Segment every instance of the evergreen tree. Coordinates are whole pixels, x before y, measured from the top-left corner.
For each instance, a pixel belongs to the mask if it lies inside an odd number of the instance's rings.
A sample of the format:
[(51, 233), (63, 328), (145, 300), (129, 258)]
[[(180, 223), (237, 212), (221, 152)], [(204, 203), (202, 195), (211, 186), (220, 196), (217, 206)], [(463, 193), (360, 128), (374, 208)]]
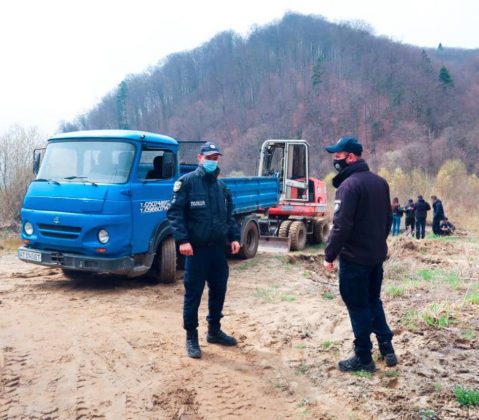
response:
[(454, 83), (452, 78), (449, 72), (445, 66), (444, 66), (440, 68), (439, 76), (439, 80), (444, 88), (452, 87)]
[(322, 82), (322, 76), (324, 72), (323, 67), (323, 61), (321, 57), (318, 57), (315, 64), (313, 66), (312, 71), (312, 75), (311, 79), (313, 88), (318, 87)]

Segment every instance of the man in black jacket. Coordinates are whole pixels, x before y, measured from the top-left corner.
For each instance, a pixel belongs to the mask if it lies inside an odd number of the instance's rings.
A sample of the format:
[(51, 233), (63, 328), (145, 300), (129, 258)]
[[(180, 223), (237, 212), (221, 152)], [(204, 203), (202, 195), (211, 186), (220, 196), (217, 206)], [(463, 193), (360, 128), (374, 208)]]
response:
[(383, 276), (382, 265), (388, 253), (386, 240), (391, 228), (392, 219), (390, 201), (389, 186), (385, 180), (370, 171), (368, 166), (361, 156), (363, 148), (354, 137), (342, 137), (336, 144), (325, 148), (330, 153), (334, 153), (333, 165), (339, 173), (333, 180), (333, 185), (337, 188), (332, 229), (325, 252), (325, 268), (331, 272), (334, 268), (333, 261), (339, 256), (339, 279), (341, 296), (347, 307), (355, 337), (354, 344), (354, 355), (350, 358), (339, 362), (338, 367), (341, 371), (376, 370), (371, 355), (372, 346), (370, 335), (374, 333), (378, 341), (381, 356), (389, 367), (398, 364), (392, 343), (393, 334), (387, 323), (380, 295)]
[(407, 203), (404, 207), (405, 215), (406, 215), (405, 220), (405, 229), (406, 233), (410, 233), (412, 237), (413, 235), (414, 237), (415, 229), (415, 213), (414, 202), (412, 198), (410, 198)]
[(229, 271), (226, 255), (225, 246), (229, 244), (232, 254), (238, 253), (240, 246), (239, 242), (240, 236), (237, 224), (232, 214), (232, 200), (230, 192), (224, 183), (217, 179), (219, 173), (218, 160), (221, 155), (219, 148), (212, 143), (208, 142), (202, 145), (198, 159), (199, 165), (196, 170), (183, 176), (175, 183), (173, 195), (168, 213), (168, 218), (181, 254), (186, 256), (184, 280), (185, 293), (184, 298), (183, 317), (184, 327), (187, 333), (186, 346), (188, 357), (201, 358), (201, 352), (198, 340), (198, 311), (206, 281), (209, 288), (208, 311), (208, 327), (207, 342), (230, 346), (237, 345), (236, 338), (227, 335), (222, 331), (220, 322), (225, 298)]
[(440, 199), (438, 199), (436, 195), (432, 195), (431, 198), (432, 205), (433, 211), (433, 220), (432, 225), (433, 233), (436, 235), (441, 235), (440, 223), (445, 217), (444, 211), (442, 203)]
[(431, 208), (429, 204), (424, 199), (422, 195), (419, 195), (417, 201), (414, 205), (415, 209), (416, 239), (424, 239), (425, 235), (425, 227), (426, 223), (427, 213)]

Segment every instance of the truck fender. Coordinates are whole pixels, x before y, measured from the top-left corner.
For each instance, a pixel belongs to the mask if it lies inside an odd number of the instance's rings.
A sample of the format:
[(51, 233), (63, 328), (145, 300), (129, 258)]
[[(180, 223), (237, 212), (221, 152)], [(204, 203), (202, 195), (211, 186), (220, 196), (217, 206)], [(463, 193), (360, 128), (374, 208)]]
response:
[(165, 219), (158, 224), (153, 232), (149, 242), (149, 248), (147, 258), (144, 264), (148, 267), (151, 267), (158, 248), (164, 239), (172, 235), (172, 230), (169, 223), (167, 219)]

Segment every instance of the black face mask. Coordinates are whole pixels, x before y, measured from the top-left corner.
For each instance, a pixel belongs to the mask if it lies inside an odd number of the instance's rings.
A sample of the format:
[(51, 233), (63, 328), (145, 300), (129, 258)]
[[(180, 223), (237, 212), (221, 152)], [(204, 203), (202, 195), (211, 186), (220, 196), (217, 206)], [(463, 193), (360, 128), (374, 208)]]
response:
[(347, 161), (346, 163), (346, 158), (342, 159), (334, 159), (333, 161), (333, 165), (337, 172), (341, 172), (344, 168), (348, 166)]

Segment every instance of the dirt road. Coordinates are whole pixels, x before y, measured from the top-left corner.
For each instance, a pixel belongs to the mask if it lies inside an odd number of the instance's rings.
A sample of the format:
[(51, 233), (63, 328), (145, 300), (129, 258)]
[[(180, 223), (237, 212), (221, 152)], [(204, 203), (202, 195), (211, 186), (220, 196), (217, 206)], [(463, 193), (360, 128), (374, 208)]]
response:
[(396, 333), (396, 345), (401, 364), (396, 368), (387, 368), (378, 360), (378, 371), (373, 377), (340, 374), (335, 367), (338, 359), (349, 354), (352, 344), (351, 330), (345, 309), (338, 296), (335, 275), (327, 276), (320, 270), (321, 249), (309, 253), (286, 256), (260, 255), (252, 261), (231, 261), (231, 273), (223, 326), (240, 340), (239, 348), (225, 348), (205, 343), (206, 299), (202, 302), (200, 336), (203, 359), (190, 360), (184, 353), (184, 332), (181, 327), (182, 288), (181, 279), (174, 285), (154, 285), (146, 281), (106, 277), (69, 281), (59, 271), (25, 264), (16, 260), (12, 252), (2, 252), (0, 259), (0, 419), (28, 418), (49, 419), (61, 418), (156, 419), (271, 419), (294, 418), (336, 419), (405, 418), (479, 418), (476, 408), (461, 407), (453, 397), (452, 387), (459, 384), (477, 387), (478, 339), (477, 305), (470, 305), (460, 310), (475, 336), (467, 340), (459, 337), (465, 327), (457, 325), (442, 329), (408, 328), (404, 325), (404, 311), (411, 305), (422, 305), (428, 296), (439, 292), (418, 286), (399, 298), (385, 297), (385, 305)]

